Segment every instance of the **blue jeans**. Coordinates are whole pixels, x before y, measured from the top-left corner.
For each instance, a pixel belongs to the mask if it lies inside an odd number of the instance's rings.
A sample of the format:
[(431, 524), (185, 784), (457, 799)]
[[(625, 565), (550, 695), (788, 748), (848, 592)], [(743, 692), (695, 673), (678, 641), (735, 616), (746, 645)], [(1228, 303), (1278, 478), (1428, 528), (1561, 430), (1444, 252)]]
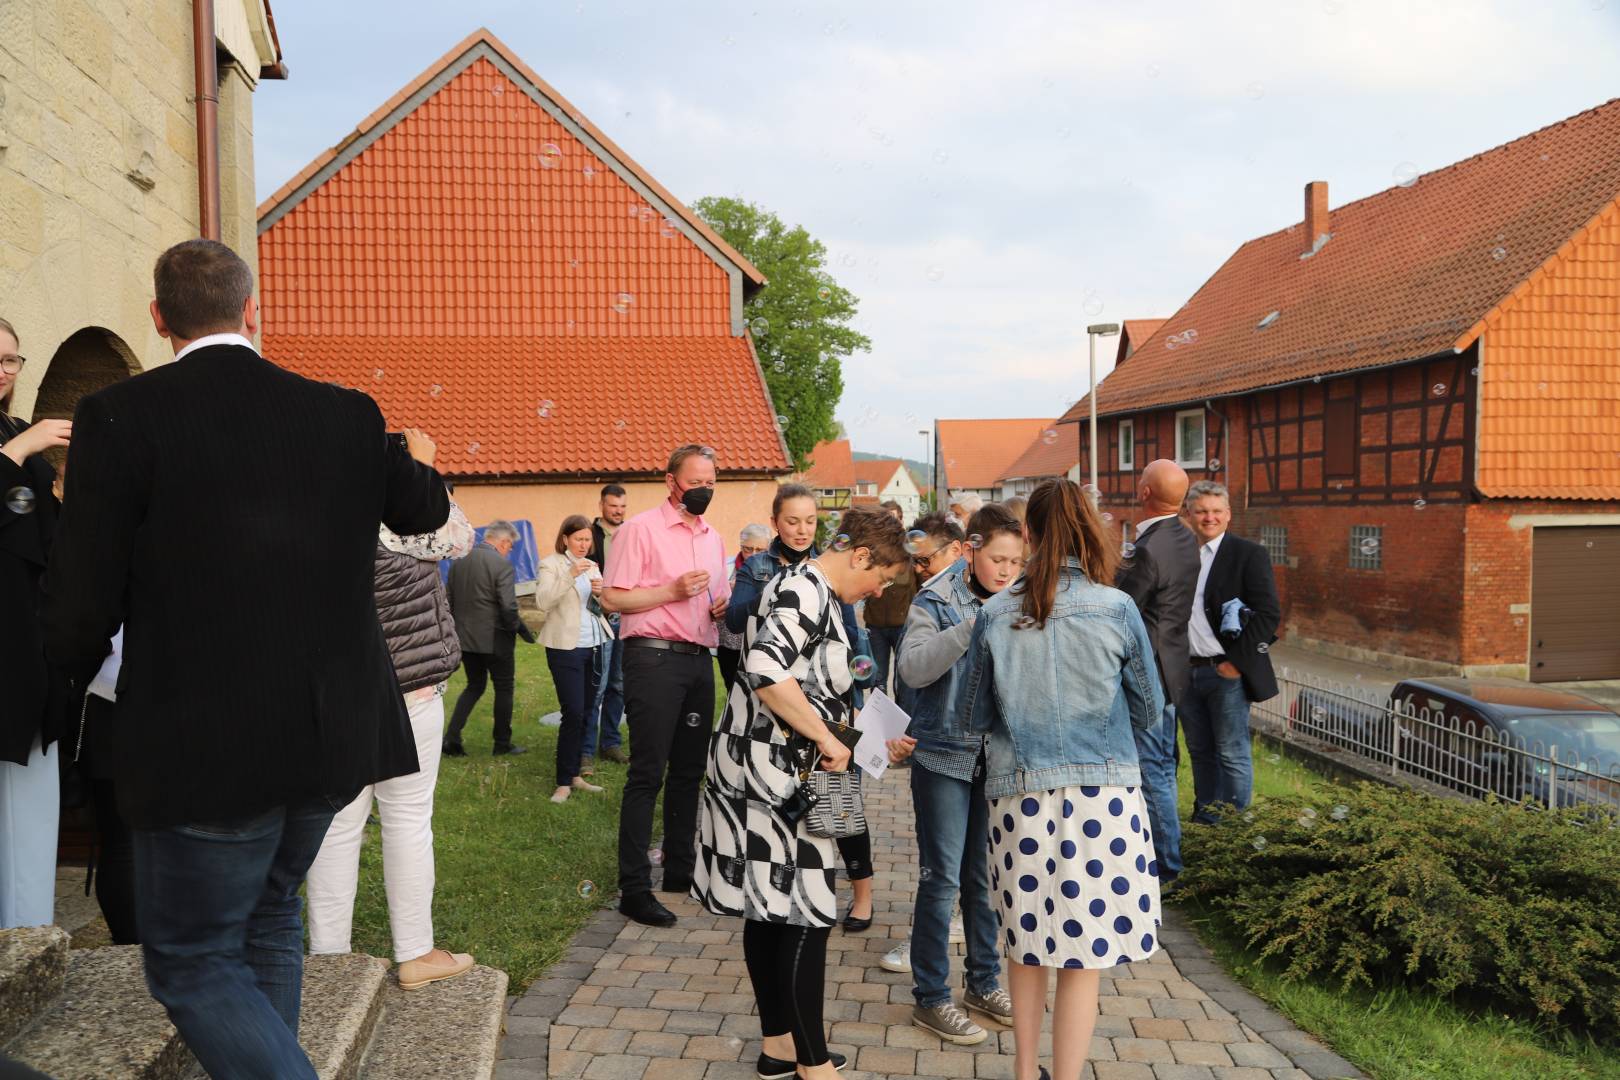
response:
[(1194, 782), (1194, 822), (1213, 823), (1217, 819), (1211, 808), (1218, 804), (1229, 804), (1243, 810), (1249, 806), (1252, 798), (1253, 769), (1249, 728), (1250, 707), (1240, 678), (1225, 679), (1213, 666), (1194, 666), (1191, 692), (1179, 710), (1179, 722), (1189, 753)]
[(985, 995), (998, 988), (1000, 972), (997, 919), (990, 904), (988, 862), (988, 806), (982, 776), (970, 782), (939, 774), (915, 764), (910, 769), (919, 856), (919, 877), (913, 919), (911, 951), (915, 1001), (925, 1008), (940, 1005), (952, 998), (948, 985), (950, 961), (949, 930), (953, 906), (960, 893), (966, 936), (965, 980), (970, 991)]
[(622, 746), (621, 724), (624, 710), (623, 687), (623, 650), (617, 637), (618, 628), (615, 623), (615, 636), (601, 647), (597, 685), (592, 707), (586, 711), (582, 745), (585, 757), (593, 757), (600, 752)]
[(1153, 844), (1162, 882), (1174, 878), (1183, 868), (1180, 847), (1180, 824), (1178, 812), (1177, 768), (1178, 760), (1176, 711), (1174, 705), (1166, 704), (1159, 724), (1148, 730), (1136, 729), (1134, 733), (1142, 779), (1143, 794), (1148, 811)]
[[(905, 631), (903, 627), (867, 627), (870, 654), (875, 664), (874, 674), (869, 687), (874, 690), (883, 689), (905, 711), (909, 712), (911, 691), (901, 680), (897, 668), (897, 656)], [(889, 690), (889, 679), (893, 671), (893, 690)]]
[(303, 964), (303, 933), (299, 889), (338, 808), (349, 800), (336, 797), (277, 807), (246, 819), (134, 830), (135, 889), (147, 984), (208, 1074), (217, 1079), (315, 1080), (316, 1074), (297, 1039)]

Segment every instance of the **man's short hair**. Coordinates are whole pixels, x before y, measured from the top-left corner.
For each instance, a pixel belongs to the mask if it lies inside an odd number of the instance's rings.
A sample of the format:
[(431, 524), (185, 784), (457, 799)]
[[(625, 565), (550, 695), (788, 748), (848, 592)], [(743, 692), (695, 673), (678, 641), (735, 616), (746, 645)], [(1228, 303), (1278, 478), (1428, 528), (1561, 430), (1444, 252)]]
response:
[(492, 543), (504, 539), (509, 539), (515, 543), (519, 537), (519, 533), (515, 526), (507, 520), (497, 519), (486, 526), (484, 533), (484, 541)]
[(688, 444), (674, 450), (669, 459), (666, 472), (671, 475), (677, 474), (684, 461), (695, 456), (705, 457), (713, 463), (716, 459), (715, 451), (709, 446), (697, 444)]
[(159, 256), (154, 267), (154, 292), (159, 313), (170, 332), (181, 340), (192, 340), (209, 334), (237, 330), (242, 324), (244, 305), (253, 292), (253, 275), (247, 264), (232, 249), (220, 242), (206, 239), (193, 239), (172, 246)]
[(880, 504), (880, 508), (895, 515), (903, 518), (904, 510), (899, 502), (893, 499), (884, 501)]
[(915, 519), (911, 529), (921, 531), (941, 545), (956, 541), (964, 541), (966, 534), (958, 524), (942, 511), (935, 511)]
[(1230, 507), (1230, 495), (1227, 487), (1219, 482), (1207, 480), (1200, 480), (1191, 485), (1183, 503), (1184, 507), (1190, 509), (1201, 497), (1221, 497)]
[(626, 497), (626, 489), (621, 485), (617, 483), (610, 483), (603, 486), (600, 492), (600, 498), (613, 497)]

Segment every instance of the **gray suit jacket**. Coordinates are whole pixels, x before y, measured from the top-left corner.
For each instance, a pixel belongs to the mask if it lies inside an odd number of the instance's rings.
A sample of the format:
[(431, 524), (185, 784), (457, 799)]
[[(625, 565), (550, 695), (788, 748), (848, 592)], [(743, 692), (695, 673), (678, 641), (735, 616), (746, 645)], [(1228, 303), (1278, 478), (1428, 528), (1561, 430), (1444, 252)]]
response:
[(519, 617), (515, 591), (515, 576), (512, 564), (487, 543), (479, 543), (466, 557), (455, 562), (449, 572), (448, 591), (451, 611), (463, 652), (489, 654), (512, 648), (513, 635), (521, 635), (532, 642), (533, 637)]
[(1122, 564), (1115, 585), (1133, 598), (1146, 625), (1169, 702), (1178, 705), (1191, 686), (1188, 627), (1200, 569), (1197, 538), (1176, 518), (1168, 518), (1155, 523), (1137, 537), (1132, 557)]

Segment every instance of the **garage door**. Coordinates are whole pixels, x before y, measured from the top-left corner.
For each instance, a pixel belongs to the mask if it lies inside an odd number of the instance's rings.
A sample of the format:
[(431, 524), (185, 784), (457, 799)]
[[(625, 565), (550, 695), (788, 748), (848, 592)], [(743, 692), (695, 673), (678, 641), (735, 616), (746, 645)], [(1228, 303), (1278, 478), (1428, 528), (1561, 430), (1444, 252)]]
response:
[(1620, 526), (1536, 527), (1533, 536), (1530, 678), (1537, 682), (1620, 678)]

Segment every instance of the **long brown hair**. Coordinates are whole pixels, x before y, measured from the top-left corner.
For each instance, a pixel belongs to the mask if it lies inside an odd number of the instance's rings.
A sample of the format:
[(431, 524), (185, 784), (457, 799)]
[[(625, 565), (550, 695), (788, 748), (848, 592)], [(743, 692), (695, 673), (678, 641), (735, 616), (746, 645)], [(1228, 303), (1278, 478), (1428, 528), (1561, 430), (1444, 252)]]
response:
[(1053, 478), (1042, 482), (1030, 496), (1026, 520), (1032, 552), (1022, 582), (1013, 587), (1023, 597), (1022, 613), (1043, 629), (1053, 607), (1061, 573), (1069, 557), (1078, 559), (1082, 572), (1093, 582), (1112, 586), (1121, 556), (1117, 545), (1111, 540), (1098, 513), (1079, 485), (1070, 480)]

